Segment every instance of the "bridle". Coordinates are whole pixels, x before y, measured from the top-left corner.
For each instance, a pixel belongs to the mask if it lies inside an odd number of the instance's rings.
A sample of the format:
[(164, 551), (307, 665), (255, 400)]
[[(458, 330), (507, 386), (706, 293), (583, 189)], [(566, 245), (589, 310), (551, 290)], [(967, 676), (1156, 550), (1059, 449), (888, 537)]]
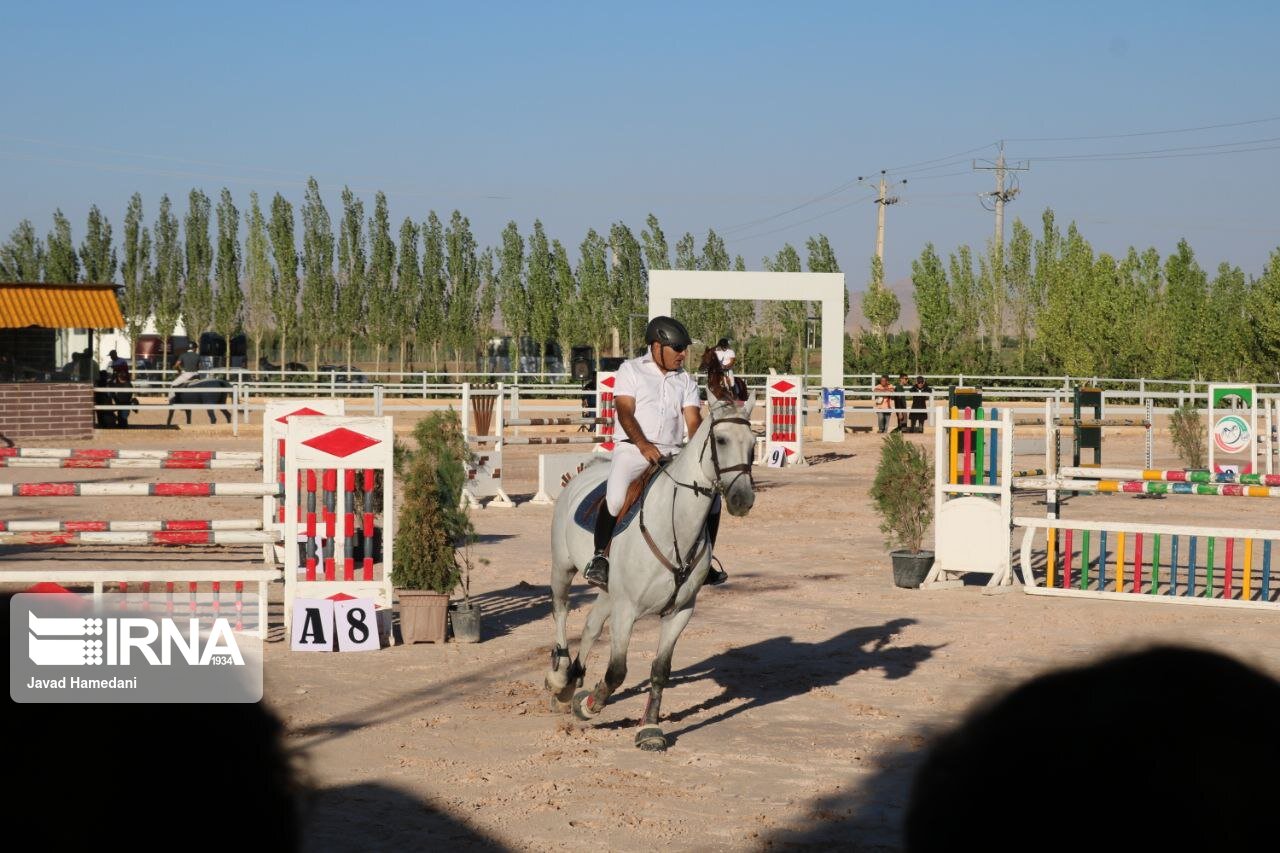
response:
[[(678, 487), (688, 489), (700, 496), (714, 499), (716, 495), (727, 497), (729, 491), (741, 476), (747, 475), (749, 479), (754, 459), (754, 443), (749, 447), (747, 462), (722, 468), (716, 447), (715, 428), (719, 425), (740, 424), (750, 428), (750, 420), (741, 416), (717, 418), (711, 413), (707, 437), (698, 456), (700, 466), (710, 445), (715, 478), (710, 488), (696, 483), (685, 483), (675, 479), (668, 471), (668, 466), (664, 466), (659, 470)], [(639, 513), (639, 528), (651, 551), (661, 564), (675, 575), (675, 586), (672, 597), (661, 615), (666, 615), (674, 604), (678, 591), (688, 578), (708, 544), (707, 536), (698, 537), (690, 548), (690, 553), (682, 557), (682, 552), (674, 534), (676, 528), (675, 501), (673, 496), (671, 512), (671, 525), (677, 564), (668, 559), (649, 532), (644, 519), (645, 504), (642, 497)], [(708, 502), (703, 528), (714, 503)], [(733, 478), (726, 484), (724, 480), (726, 474), (734, 474)]]

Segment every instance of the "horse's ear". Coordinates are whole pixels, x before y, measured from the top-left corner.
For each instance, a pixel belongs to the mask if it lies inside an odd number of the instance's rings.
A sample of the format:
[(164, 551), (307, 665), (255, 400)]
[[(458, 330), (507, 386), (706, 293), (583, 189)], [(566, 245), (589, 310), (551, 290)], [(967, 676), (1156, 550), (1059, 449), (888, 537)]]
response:
[(751, 391), (748, 396), (742, 407), (742, 416), (749, 419), (756, 400), (756, 391)]

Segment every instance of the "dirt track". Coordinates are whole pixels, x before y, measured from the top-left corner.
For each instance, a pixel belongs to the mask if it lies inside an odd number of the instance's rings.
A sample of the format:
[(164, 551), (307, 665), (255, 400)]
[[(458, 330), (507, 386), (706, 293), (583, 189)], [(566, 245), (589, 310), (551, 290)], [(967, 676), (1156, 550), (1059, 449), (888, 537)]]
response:
[[(656, 639), (656, 621), (637, 625), (626, 682), (595, 726), (546, 712), (542, 682), (552, 640), (547, 596), (549, 507), (532, 506), (537, 448), (509, 448), (503, 467), (518, 508), (474, 513), (481, 540), (475, 555), (488, 561), (472, 582), (485, 613), (482, 643), (398, 646), (363, 656), (290, 654), (276, 625), (267, 651), (266, 702), (287, 720), (290, 741), (317, 790), (307, 825), (310, 850), (425, 848), (552, 850), (745, 850), (806, 844), (897, 850), (908, 781), (931, 731), (952, 724), (976, 698), (1054, 665), (1159, 641), (1192, 643), (1227, 651), (1280, 677), (1280, 631), (1275, 614), (1032, 597), (1021, 592), (984, 596), (980, 585), (935, 592), (897, 589), (866, 493), (878, 448), (877, 437), (859, 433), (840, 445), (810, 444), (808, 469), (757, 470), (758, 500), (749, 518), (724, 520), (720, 551), (732, 581), (700, 595), (697, 612), (678, 645), (662, 722), (673, 743), (667, 754), (644, 753), (631, 746)], [(1065, 517), (1120, 517), (1275, 528), (1278, 517), (1270, 500), (1182, 497), (1143, 502), (1121, 495), (1073, 500)], [(6, 505), (6, 517), (202, 517), (244, 514), (244, 499), (166, 502), (97, 506), (45, 499)], [(255, 428), (234, 439), (224, 427), (168, 432), (101, 433), (89, 446), (259, 448)], [(0, 568), (131, 559), (145, 555), (129, 550), (0, 550)], [(1142, 458), (1138, 435), (1108, 434), (1106, 462), (1132, 465)], [(253, 559), (254, 553), (188, 549), (163, 555), (178, 560)], [(3, 480), (74, 479), (84, 472), (35, 472), (0, 469)], [(575, 636), (592, 595), (579, 585), (570, 624)], [(593, 683), (602, 672), (599, 645), (586, 677)], [(1039, 515), (1043, 510), (1024, 497), (1014, 512)], [(99, 474), (143, 478), (154, 472), (118, 471)]]

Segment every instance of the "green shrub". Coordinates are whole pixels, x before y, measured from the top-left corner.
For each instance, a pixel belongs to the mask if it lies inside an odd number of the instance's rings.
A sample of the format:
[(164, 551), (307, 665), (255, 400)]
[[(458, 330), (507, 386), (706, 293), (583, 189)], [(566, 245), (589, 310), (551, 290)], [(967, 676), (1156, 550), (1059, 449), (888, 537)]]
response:
[(1173, 410), (1169, 422), (1169, 433), (1179, 457), (1187, 468), (1194, 469), (1203, 468), (1206, 462), (1207, 448), (1207, 431), (1200, 413), (1194, 406), (1188, 403)]
[(870, 494), (875, 508), (882, 519), (880, 530), (885, 534), (888, 547), (916, 553), (921, 550), (924, 537), (933, 517), (934, 474), (929, 455), (919, 446), (908, 441), (899, 433), (891, 433), (882, 442), (880, 459)]
[(459, 552), (474, 542), (475, 534), (468, 514), (459, 504), (465, 477), (465, 463), (469, 455), (456, 412), (435, 412), (419, 421), (414, 430), (417, 449), (397, 452), (396, 467), (405, 484), (395, 538), (395, 565), (392, 580), (398, 588), (452, 593), (461, 581), (465, 564)]

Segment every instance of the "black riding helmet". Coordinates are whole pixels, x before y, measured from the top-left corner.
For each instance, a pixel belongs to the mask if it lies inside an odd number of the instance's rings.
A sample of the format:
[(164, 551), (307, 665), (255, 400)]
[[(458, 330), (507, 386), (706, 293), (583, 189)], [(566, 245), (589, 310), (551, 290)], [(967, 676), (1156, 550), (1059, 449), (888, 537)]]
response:
[(680, 346), (687, 347), (692, 343), (691, 338), (687, 330), (679, 321), (667, 316), (658, 316), (650, 320), (645, 331), (645, 340), (647, 345), (655, 342), (674, 347)]

